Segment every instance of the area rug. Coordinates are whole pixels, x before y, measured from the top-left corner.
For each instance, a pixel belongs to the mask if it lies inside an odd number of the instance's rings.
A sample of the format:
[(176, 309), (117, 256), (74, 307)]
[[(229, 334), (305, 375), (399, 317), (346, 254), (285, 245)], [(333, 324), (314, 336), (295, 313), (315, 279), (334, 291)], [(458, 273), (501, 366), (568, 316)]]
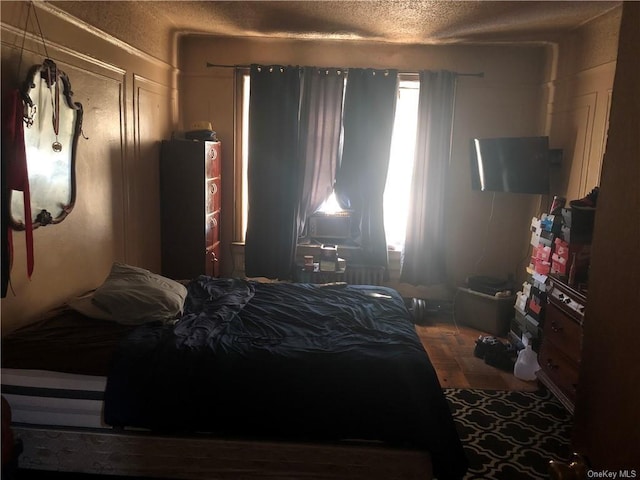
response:
[(477, 479), (490, 480), (527, 480), (548, 479), (548, 461), (553, 460), (566, 461), (570, 455), (570, 445), (572, 417), (555, 397), (545, 389), (535, 392), (503, 391), (493, 391), (474, 389), (444, 389), (462, 442), (469, 461), (470, 467), (465, 480)]

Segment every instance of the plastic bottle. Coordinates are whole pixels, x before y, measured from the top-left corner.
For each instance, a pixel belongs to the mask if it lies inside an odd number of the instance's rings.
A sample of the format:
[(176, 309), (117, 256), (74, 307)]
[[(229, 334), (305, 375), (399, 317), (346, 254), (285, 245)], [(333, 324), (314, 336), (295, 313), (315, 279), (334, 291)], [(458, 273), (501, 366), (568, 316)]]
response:
[(537, 359), (536, 353), (532, 350), (531, 345), (528, 345), (518, 353), (518, 356), (514, 366), (514, 375), (521, 380), (531, 381), (537, 379), (535, 374), (540, 368)]

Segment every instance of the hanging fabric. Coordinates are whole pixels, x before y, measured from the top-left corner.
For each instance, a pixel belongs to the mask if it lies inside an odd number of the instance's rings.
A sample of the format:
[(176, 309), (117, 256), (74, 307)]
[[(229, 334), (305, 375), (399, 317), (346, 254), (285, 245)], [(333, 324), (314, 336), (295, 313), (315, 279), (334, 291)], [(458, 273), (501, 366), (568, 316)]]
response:
[(245, 247), (245, 269), (248, 276), (263, 276), (269, 278), (290, 279), (293, 271), (297, 241), (297, 219), (300, 189), (299, 183), (300, 173), (298, 146), (300, 83), (300, 69), (295, 67), (252, 65), (250, 74), (251, 88), (249, 107), (249, 123), (248, 194), (249, 203)]
[(396, 70), (351, 69), (349, 71), (344, 103), (344, 140), (342, 160), (336, 179), (336, 194), (342, 207), (352, 210), (352, 236), (360, 245), (361, 257), (357, 262), (378, 266), (388, 267), (387, 245), (384, 228), (383, 197), (386, 182), (397, 96), (398, 75)]
[(300, 118), (299, 152), (301, 167), (301, 183), (300, 206), (298, 216), (298, 236), (302, 235), (307, 217), (314, 213), (328, 197), (332, 193), (340, 151), (340, 144), (342, 124), (342, 108), (345, 73), (343, 69), (331, 68), (303, 67)]
[[(9, 197), (8, 192), (12, 190), (22, 192), (25, 215), (24, 221), (25, 225), (26, 252), (27, 260), (27, 273), (30, 279), (33, 272), (34, 264), (33, 241), (33, 234), (28, 173), (24, 137), (23, 115), (24, 109), (21, 92), (17, 89), (9, 92), (3, 106), (2, 131), (2, 152), (3, 178), (6, 174), (6, 189), (3, 199), (3, 203), (8, 203)], [(7, 228), (6, 246), (9, 260), (9, 270), (12, 262), (13, 250), (12, 230)], [(7, 293), (3, 275), (3, 296)], [(9, 221), (7, 210), (7, 214), (3, 219), (3, 224)]]
[(420, 73), (419, 111), (414, 166), (411, 188), (409, 212), (405, 242), (405, 248), (400, 280), (415, 285), (429, 285), (442, 282), (446, 279), (444, 206), (448, 167), (450, 159), (451, 139), (455, 97), (456, 73), (445, 71), (434, 72), (424, 71)]

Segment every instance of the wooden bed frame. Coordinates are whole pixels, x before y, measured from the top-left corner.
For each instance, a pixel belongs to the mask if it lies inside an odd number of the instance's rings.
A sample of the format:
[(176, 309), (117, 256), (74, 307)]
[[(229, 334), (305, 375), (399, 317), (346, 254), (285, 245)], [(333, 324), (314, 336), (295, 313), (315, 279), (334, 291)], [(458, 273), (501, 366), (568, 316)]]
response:
[(19, 467), (26, 469), (85, 473), (109, 475), (144, 476), (161, 478), (210, 480), (219, 479), (239, 480), (250, 479), (318, 479), (363, 480), (413, 479), (428, 480), (433, 478), (431, 460), (428, 452), (384, 447), (378, 444), (329, 444), (268, 441), (229, 440), (204, 436), (174, 437), (138, 432), (45, 427), (13, 424), (14, 437), (22, 441), (23, 451), (18, 460)]

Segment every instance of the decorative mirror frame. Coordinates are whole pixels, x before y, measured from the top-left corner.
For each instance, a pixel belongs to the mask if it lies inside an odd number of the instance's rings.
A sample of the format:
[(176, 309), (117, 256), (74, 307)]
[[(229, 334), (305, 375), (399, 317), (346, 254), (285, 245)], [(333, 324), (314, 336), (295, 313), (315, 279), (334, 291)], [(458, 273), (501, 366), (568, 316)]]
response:
[[(36, 214), (32, 214), (32, 229), (47, 225), (60, 223), (67, 217), (74, 207), (76, 198), (76, 178), (75, 167), (78, 139), (82, 131), (83, 109), (81, 104), (72, 100), (73, 94), (68, 76), (58, 68), (55, 62), (47, 58), (42, 64), (31, 66), (21, 90), (24, 108), (23, 118), (25, 130), (25, 139), (27, 135), (27, 130), (33, 126), (35, 116), (45, 114), (38, 111), (31, 94), (32, 90), (37, 88), (37, 82), (45, 82), (47, 87), (52, 92), (52, 124), (55, 135), (55, 141), (50, 145), (44, 145), (38, 148), (38, 153), (45, 155), (44, 149), (51, 148), (53, 152), (59, 152), (66, 148), (71, 148), (69, 162), (69, 195), (61, 202), (57, 202), (58, 210), (53, 214), (46, 209), (42, 209)], [(61, 108), (69, 109), (75, 116), (75, 121), (71, 128), (72, 134), (70, 140), (71, 145), (62, 145), (58, 140), (60, 113)], [(9, 225), (15, 230), (25, 230), (27, 225), (26, 218), (27, 212), (24, 212), (24, 219), (17, 218), (12, 207), (12, 196), (21, 192), (11, 191), (9, 195)], [(30, 194), (34, 197), (34, 192), (32, 184), (32, 172), (28, 170)], [(27, 151), (27, 164), (29, 164), (28, 144), (24, 146)], [(50, 203), (56, 203), (55, 199)]]

